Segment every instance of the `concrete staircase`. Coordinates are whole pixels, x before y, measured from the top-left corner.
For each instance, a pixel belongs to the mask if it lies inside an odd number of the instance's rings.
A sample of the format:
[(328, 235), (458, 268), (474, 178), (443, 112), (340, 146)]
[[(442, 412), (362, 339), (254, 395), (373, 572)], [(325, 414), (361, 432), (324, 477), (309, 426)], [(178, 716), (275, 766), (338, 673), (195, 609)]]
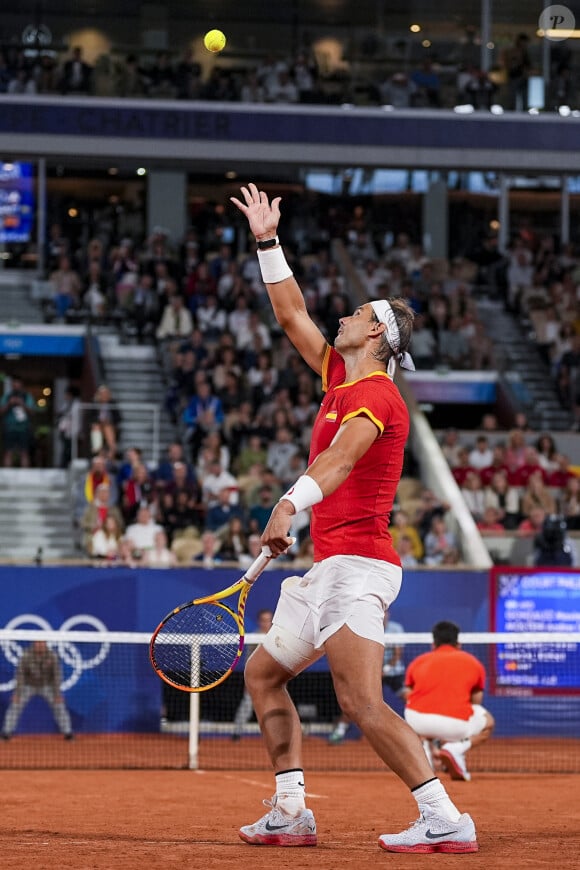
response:
[(99, 335), (101, 363), (105, 382), (109, 387), (122, 415), (120, 441), (120, 450), (135, 445), (143, 450), (145, 461), (156, 462), (161, 458), (166, 446), (177, 437), (177, 433), (163, 406), (166, 389), (155, 346), (123, 344), (118, 334)]
[(563, 409), (558, 399), (549, 369), (529, 335), (530, 327), (521, 321), (521, 319), (506, 311), (502, 302), (488, 299), (481, 299), (477, 306), (479, 316), (486, 328), (488, 335), (492, 338), (500, 372), (510, 390), (527, 415), (532, 427), (539, 430), (554, 431), (565, 431), (571, 429), (571, 420), (570, 413)]
[(44, 322), (40, 303), (33, 298), (33, 287), (36, 283), (34, 273), (14, 270), (0, 270), (0, 324), (7, 326), (14, 322), (29, 324)]
[(70, 487), (68, 472), (57, 469), (0, 469), (0, 561), (33, 563), (41, 548), (41, 558), (46, 561), (78, 558), (79, 554), (75, 547)]

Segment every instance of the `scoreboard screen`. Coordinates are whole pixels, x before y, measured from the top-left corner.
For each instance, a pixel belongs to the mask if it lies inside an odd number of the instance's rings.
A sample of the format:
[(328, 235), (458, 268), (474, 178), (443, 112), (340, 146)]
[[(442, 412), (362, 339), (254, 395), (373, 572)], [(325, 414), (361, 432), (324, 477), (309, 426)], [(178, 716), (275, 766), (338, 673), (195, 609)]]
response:
[(19, 243), (26, 243), (30, 241), (33, 227), (35, 203), (33, 164), (29, 163), (16, 162), (12, 163), (0, 162), (0, 244)]
[(498, 643), (491, 663), (490, 684), (491, 691), (498, 695), (555, 694), (580, 692), (580, 644), (576, 641), (580, 633), (580, 571), (574, 569), (548, 568), (513, 568), (496, 566), (491, 572), (491, 631), (498, 632), (556, 633), (570, 636), (570, 643), (563, 639), (553, 642)]

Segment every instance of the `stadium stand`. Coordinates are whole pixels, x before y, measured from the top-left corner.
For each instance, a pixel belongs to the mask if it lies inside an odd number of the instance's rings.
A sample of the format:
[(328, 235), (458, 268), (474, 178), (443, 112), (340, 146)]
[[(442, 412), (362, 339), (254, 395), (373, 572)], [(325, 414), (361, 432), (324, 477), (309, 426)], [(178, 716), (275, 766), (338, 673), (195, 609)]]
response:
[[(573, 609), (559, 611), (561, 590), (575, 590), (575, 573), (533, 574), (547, 511), (565, 517), (558, 554), (574, 552), (580, 524), (577, 283), (580, 258), (576, 240), (567, 243), (559, 202), (539, 211), (514, 192), (511, 232), (494, 223), (504, 167), (468, 178), (479, 158), (459, 144), (465, 166), (445, 147), (447, 165), (431, 170), (443, 151), (431, 147), (427, 159), (415, 140), (414, 165), (396, 169), (396, 194), (384, 140), (392, 107), (401, 129), (440, 121), (418, 137), (465, 135), (451, 111), (459, 99), (487, 114), (512, 96), (501, 68), (484, 77), (472, 62), (473, 40), (433, 38), (433, 62), (424, 62), (424, 46), (354, 30), (349, 61), (316, 45), (271, 57), (229, 49), (213, 61), (197, 45), (188, 51), (104, 49), (97, 57), (63, 46), (22, 54), (7, 45), (0, 99), (22, 147), (47, 105), (75, 113), (88, 126), (96, 110), (106, 127), (87, 154), (51, 152), (48, 171), (47, 230), (42, 259), (32, 243), (2, 248), (0, 319), (10, 342), (27, 333), (37, 345), (50, 339), (82, 343), (74, 364), (48, 367), (4, 343), (4, 390), (23, 369), (36, 403), (32, 469), (0, 469), (0, 560), (9, 598), (0, 647), (3, 707), (13, 687), (18, 655), (31, 638), (18, 630), (59, 631), (51, 640), (63, 666), (63, 687), (73, 718), (75, 741), (58, 741), (47, 713), (34, 706), (19, 733), (2, 745), (1, 768), (66, 767), (264, 768), (265, 761), (253, 719), (239, 744), (232, 740), (234, 713), (243, 689), (241, 669), (221, 691), (197, 704), (157, 685), (145, 656), (154, 620), (182, 599), (230, 581), (252, 561), (268, 514), (286, 485), (302, 472), (322, 387), (301, 364), (269, 313), (252, 243), (227, 204), (244, 172), (283, 195), (284, 245), (313, 318), (331, 341), (341, 316), (362, 301), (390, 293), (403, 294), (417, 313), (414, 376), (396, 375), (413, 424), (392, 523), (413, 550), (400, 600), (406, 659), (427, 649), (432, 620), (450, 617), (466, 625), (466, 645), (492, 672), (491, 703), (499, 733), (470, 765), (474, 773), (577, 772), (577, 641)], [(376, 165), (351, 166), (357, 155), (373, 151), (362, 125), (347, 156), (319, 146), (332, 171), (277, 142), (291, 158), (260, 159), (272, 143), (259, 141), (255, 158), (220, 124), (232, 106), (242, 119), (260, 117), (280, 131), (276, 110), (313, 125), (316, 113), (341, 132), (350, 119), (380, 126)], [(339, 711), (327, 671), (321, 668), (293, 686), (305, 733), (308, 761), (323, 770), (375, 770), (370, 749), (351, 732), (341, 748), (326, 743)], [(137, 167), (172, 168), (174, 150), (198, 148), (213, 136), (211, 160), (179, 156), (187, 221), (178, 234), (163, 226), (148, 181), (135, 181)], [(114, 128), (114, 117), (140, 124), (146, 110), (178, 127), (185, 109), (198, 119), (210, 108), (218, 126), (187, 137), (147, 139), (151, 162), (142, 159), (143, 142), (130, 138), (130, 169)], [(313, 559), (307, 512), (295, 517), (296, 546), (256, 591), (255, 605), (272, 606), (272, 590), (288, 571), (306, 571)], [(500, 613), (505, 590), (533, 587), (556, 582), (554, 617), (542, 616), (546, 637), (514, 596)], [(59, 403), (43, 386), (64, 398), (64, 386), (74, 386), (75, 412), (67, 419), (70, 459), (64, 454)], [(493, 392), (492, 400), (438, 401), (437, 389), (447, 390)], [(449, 215), (428, 218), (428, 194), (442, 182)], [(545, 137), (566, 151), (575, 118)], [(434, 253), (430, 235), (438, 223), (450, 226), (450, 240)], [(484, 630), (512, 631), (519, 619), (526, 635), (509, 644)], [(240, 151), (227, 175), (216, 155), (228, 144)], [(517, 159), (539, 162), (543, 152), (517, 148)], [(539, 465), (546, 492), (526, 482)], [(471, 454), (481, 436), (485, 465)], [(41, 135), (47, 148), (56, 148), (54, 132)], [(475, 471), (468, 498), (461, 483)], [(70, 636), (87, 626), (91, 636)], [(393, 144), (401, 156), (411, 146)]]

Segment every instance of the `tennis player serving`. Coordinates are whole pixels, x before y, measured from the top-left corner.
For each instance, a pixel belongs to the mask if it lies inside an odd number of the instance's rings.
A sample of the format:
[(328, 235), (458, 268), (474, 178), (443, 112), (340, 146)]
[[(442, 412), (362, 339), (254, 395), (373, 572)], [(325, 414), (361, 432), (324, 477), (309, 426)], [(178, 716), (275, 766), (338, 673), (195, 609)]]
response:
[(414, 368), (408, 352), (414, 315), (403, 299), (377, 300), (358, 307), (352, 315), (342, 319), (332, 348), (308, 314), (300, 288), (293, 277), (276, 234), (280, 217), (280, 196), (271, 199), (253, 184), (241, 188), (242, 198), (231, 200), (245, 216), (257, 241), (259, 264), (276, 319), (307, 364), (321, 377), (325, 396), (314, 424), (308, 468), (275, 506), (261, 539), (276, 557), (290, 545), (289, 530), (294, 513), (312, 507), (311, 533), (314, 544), (314, 566), (302, 577), (289, 577), (283, 582), (271, 629), (246, 664), (245, 679), (275, 773), (276, 792), (264, 817), (240, 829), (241, 839), (255, 845), (316, 846), (316, 826), (312, 811), (306, 808), (300, 720), (286, 688), (289, 681), (326, 653), (338, 702), (344, 714), (356, 723), (380, 758), (404, 781), (418, 804), (419, 819), (401, 833), (380, 835), (379, 845), (390, 852), (477, 852), (476, 830), (470, 815), (460, 814), (429, 765), (420, 740), (410, 727), (384, 703), (381, 684), (384, 641), (384, 614), (399, 593), (403, 573), (388, 531), (388, 521), (402, 469), (404, 448), (409, 430), (408, 411), (392, 379), (397, 365)]

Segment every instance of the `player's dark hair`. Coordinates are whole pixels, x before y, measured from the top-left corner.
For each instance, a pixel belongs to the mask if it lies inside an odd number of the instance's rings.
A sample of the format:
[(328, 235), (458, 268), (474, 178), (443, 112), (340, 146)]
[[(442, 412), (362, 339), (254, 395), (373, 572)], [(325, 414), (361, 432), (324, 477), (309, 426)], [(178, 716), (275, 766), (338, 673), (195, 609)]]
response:
[(458, 625), (449, 621), (440, 621), (433, 627), (432, 631), (434, 643), (436, 647), (443, 645), (449, 645), (456, 646), (458, 643), (458, 638), (460, 630)]
[[(411, 340), (415, 314), (407, 302), (403, 297), (392, 297), (387, 300), (391, 306), (399, 330), (400, 342), (400, 347), (395, 355), (387, 340), (387, 334), (386, 330), (382, 333), (381, 340), (373, 355), (375, 359), (381, 362), (387, 363), (392, 356), (402, 353), (408, 350)], [(379, 319), (372, 308), (372, 313), (371, 320), (379, 323)]]

